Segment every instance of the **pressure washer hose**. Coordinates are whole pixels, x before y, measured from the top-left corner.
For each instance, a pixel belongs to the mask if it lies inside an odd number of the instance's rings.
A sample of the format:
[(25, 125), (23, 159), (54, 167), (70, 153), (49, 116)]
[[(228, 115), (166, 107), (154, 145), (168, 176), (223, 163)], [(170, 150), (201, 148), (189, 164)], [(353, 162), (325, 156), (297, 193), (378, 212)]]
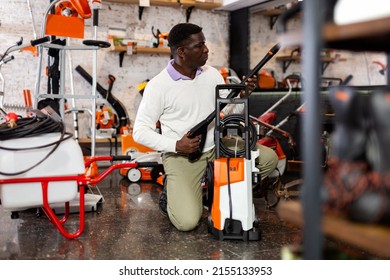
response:
[[(227, 135), (228, 130), (232, 128), (237, 130), (241, 130), (241, 132), (244, 132), (245, 126), (245, 119), (243, 115), (236, 114), (232, 114), (224, 117), (220, 122), (220, 130), (224, 136)], [(223, 140), (223, 137), (220, 137), (220, 149), (223, 154), (228, 157), (238, 157), (245, 156), (245, 147), (239, 150), (237, 146), (232, 150), (231, 148), (227, 147)], [(249, 136), (249, 147), (251, 151), (256, 147), (257, 133), (255, 125), (251, 121), (248, 128)], [(241, 134), (237, 136), (242, 136), (244, 133), (239, 133)]]

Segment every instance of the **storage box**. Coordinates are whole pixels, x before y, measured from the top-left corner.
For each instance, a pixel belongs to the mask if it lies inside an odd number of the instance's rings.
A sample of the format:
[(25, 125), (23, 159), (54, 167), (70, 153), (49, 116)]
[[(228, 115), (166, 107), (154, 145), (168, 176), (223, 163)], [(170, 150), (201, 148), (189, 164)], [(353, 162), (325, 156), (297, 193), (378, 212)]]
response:
[[(0, 179), (30, 178), (45, 177), (54, 177), (49, 181), (48, 190), (48, 203), (66, 202), (76, 198), (78, 191), (78, 184), (76, 180), (70, 181), (62, 181), (56, 180), (56, 176), (75, 176), (84, 174), (85, 170), (83, 157), (81, 149), (78, 143), (71, 138), (61, 142), (51, 155), (50, 153), (56, 145), (41, 148), (45, 145), (56, 143), (60, 138), (60, 133), (48, 133), (40, 136), (21, 138), (3, 141), (0, 141), (0, 146), (19, 150), (14, 151), (2, 150), (0, 154), (0, 171), (3, 173), (14, 173), (26, 170), (34, 166), (33, 168), (19, 175), (0, 175)], [(1, 206), (7, 210), (14, 211), (43, 206), (42, 186), (40, 182), (33, 182), (31, 183), (10, 183), (0, 184), (0, 192)], [(40, 160), (42, 163), (35, 166)]]

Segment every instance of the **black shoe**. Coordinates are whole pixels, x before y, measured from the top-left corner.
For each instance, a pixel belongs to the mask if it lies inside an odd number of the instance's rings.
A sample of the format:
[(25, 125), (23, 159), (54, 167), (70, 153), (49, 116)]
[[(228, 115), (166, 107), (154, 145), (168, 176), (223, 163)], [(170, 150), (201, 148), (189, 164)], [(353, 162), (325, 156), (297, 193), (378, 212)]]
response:
[(267, 177), (263, 180), (262, 180), (255, 185), (252, 190), (253, 197), (256, 198), (261, 198), (266, 197), (268, 188), (269, 188), (269, 178)]
[(165, 216), (166, 217), (168, 217), (167, 206), (167, 193), (166, 186), (164, 186), (163, 190), (160, 194), (159, 201), (159, 207), (161, 214)]
[(253, 198), (263, 198), (264, 196), (264, 189), (262, 187), (261, 183), (257, 183), (253, 188), (252, 190)]

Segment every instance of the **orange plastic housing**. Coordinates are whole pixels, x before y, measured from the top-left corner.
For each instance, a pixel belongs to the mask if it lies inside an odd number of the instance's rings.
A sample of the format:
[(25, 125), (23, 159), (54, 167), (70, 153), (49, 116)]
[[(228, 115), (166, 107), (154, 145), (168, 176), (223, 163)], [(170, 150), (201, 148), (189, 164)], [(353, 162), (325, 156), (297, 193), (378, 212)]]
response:
[[(220, 189), (227, 186), (228, 182), (227, 173), (227, 158), (221, 158), (214, 161), (214, 189), (213, 202), (211, 212), (212, 219), (214, 223), (213, 227), (219, 230), (223, 230), (223, 226), (221, 223), (220, 197)], [(230, 184), (240, 182), (244, 180), (245, 172), (245, 158), (230, 158), (229, 167), (229, 174)]]
[(64, 37), (80, 38), (84, 38), (84, 19), (77, 17), (69, 17), (57, 15), (49, 14), (47, 20), (46, 29), (45, 34), (50, 35)]
[(154, 150), (149, 148), (134, 141), (134, 140), (131, 134), (127, 134), (125, 135), (121, 135), (122, 151), (122, 155), (126, 155), (129, 151), (138, 152), (154, 152)]

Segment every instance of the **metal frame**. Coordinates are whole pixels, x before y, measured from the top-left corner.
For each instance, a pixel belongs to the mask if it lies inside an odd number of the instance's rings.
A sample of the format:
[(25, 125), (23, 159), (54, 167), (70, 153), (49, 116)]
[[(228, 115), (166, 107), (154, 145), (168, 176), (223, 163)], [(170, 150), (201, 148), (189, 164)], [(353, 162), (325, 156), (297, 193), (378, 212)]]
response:
[[(91, 156), (95, 156), (96, 138), (96, 130), (95, 132), (96, 122), (95, 118), (96, 110), (96, 102), (97, 96), (96, 92), (97, 78), (97, 50), (101, 48), (97, 46), (59, 46), (61, 45), (47, 43), (37, 46), (39, 59), (37, 73), (34, 96), (33, 107), (36, 108), (39, 98), (51, 98), (60, 99), (60, 114), (63, 119), (65, 114), (64, 109), (64, 98), (75, 99), (92, 99), (91, 112), (92, 110), (91, 139)], [(72, 50), (89, 50), (93, 51), (92, 62), (92, 89), (91, 96), (85, 95), (81, 95), (65, 94), (66, 52)], [(52, 48), (60, 50), (59, 57), (60, 55), (60, 94), (56, 95), (52, 94), (40, 94), (40, 86), (41, 80), (43, 49), (45, 48)], [(51, 10), (56, 4), (63, 0), (54, 0), (46, 9), (41, 30), (41, 37), (45, 36), (46, 26), (48, 16)], [(97, 26), (94, 26), (94, 40), (96, 40), (97, 34)]]
[(318, 141), (321, 137), (320, 129), (321, 125), (320, 111), (320, 90), (319, 86), (320, 76), (320, 53), (322, 42), (321, 27), (323, 23), (323, 15), (321, 7), (323, 4), (322, 0), (303, 1), (303, 48), (305, 52), (305, 56), (303, 59), (303, 76), (307, 78), (303, 90), (303, 95), (306, 111), (303, 115), (303, 121), (302, 138), (304, 143), (303, 148), (303, 179), (302, 197), (304, 225), (303, 228), (303, 235), (304, 259), (322, 259), (322, 243), (323, 237), (321, 229), (322, 207), (320, 192), (323, 177), (321, 165), (321, 153)]
[[(23, 178), (0, 179), (0, 185), (4, 184), (27, 183), (34, 183), (41, 182), (43, 204), (41, 207), (42, 210), (48, 218), (50, 222), (52, 222), (63, 236), (69, 239), (73, 239), (78, 237), (84, 232), (85, 216), (85, 209), (84, 205), (85, 199), (85, 187), (94, 186), (102, 180), (115, 169), (126, 168), (135, 168), (139, 167), (139, 164), (135, 162), (123, 162), (121, 163), (113, 164), (95, 178), (93, 178), (84, 174), (80, 175), (58, 176), (43, 177)], [(69, 201), (65, 202), (65, 215), (61, 218), (57, 217), (49, 203), (48, 198), (48, 188), (49, 182), (58, 182), (61, 181), (76, 181), (79, 187), (79, 228), (73, 233), (67, 231), (67, 230), (64, 226), (65, 222), (68, 220), (70, 213)], [(85, 162), (85, 167), (89, 167), (93, 162), (100, 161), (111, 161), (115, 158), (111, 156), (97, 156)], [(26, 191), (28, 191), (28, 186), (26, 186)], [(147, 165), (148, 163), (143, 163)]]

